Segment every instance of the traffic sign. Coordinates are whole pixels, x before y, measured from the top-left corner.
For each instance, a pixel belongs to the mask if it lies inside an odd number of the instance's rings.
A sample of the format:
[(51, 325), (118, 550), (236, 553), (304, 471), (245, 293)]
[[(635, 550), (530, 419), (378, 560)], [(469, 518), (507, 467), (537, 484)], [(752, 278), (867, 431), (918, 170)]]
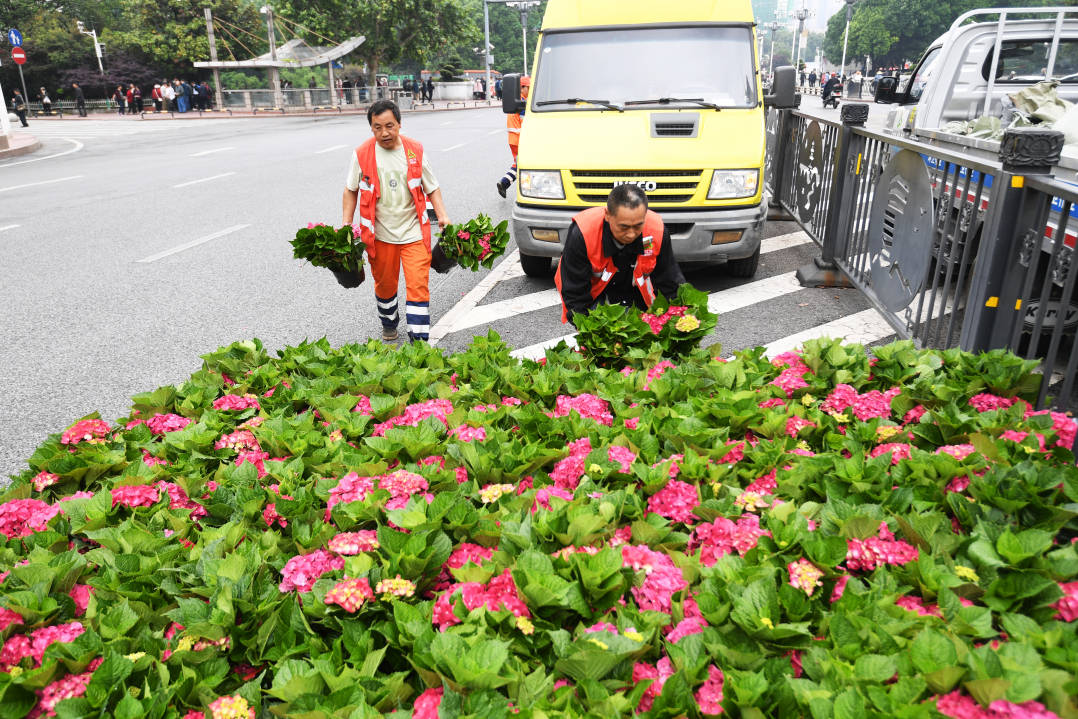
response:
[(23, 37), (19, 30), (12, 27), (8, 32), (7, 36), (9, 41), (12, 46), (16, 47), (20, 47), (23, 42)]
[(27, 59), (25, 51), (20, 47), (14, 47), (11, 52), (11, 56), (14, 62), (19, 65), (25, 64)]

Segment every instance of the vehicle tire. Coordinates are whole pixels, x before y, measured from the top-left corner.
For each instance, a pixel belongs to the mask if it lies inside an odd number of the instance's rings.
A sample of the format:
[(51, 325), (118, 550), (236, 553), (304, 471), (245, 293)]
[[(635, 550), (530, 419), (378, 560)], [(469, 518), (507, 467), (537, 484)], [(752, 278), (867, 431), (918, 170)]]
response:
[(760, 256), (760, 248), (758, 247), (754, 254), (748, 257), (734, 260), (727, 261), (726, 266), (727, 274), (734, 277), (743, 278), (750, 278), (754, 276), (757, 270)]
[(545, 278), (551, 276), (552, 272), (551, 259), (548, 257), (526, 255), (522, 253), (520, 255), (520, 262), (525, 275), (536, 278)]

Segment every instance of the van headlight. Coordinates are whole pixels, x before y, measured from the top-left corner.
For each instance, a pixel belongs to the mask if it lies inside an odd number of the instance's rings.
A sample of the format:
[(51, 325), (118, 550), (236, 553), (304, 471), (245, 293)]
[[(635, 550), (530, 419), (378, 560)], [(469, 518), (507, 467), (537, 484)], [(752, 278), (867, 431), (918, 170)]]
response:
[(749, 170), (714, 170), (707, 196), (708, 200), (753, 197), (757, 192), (759, 172), (756, 168)]
[(545, 171), (521, 170), (519, 174), (519, 185), (522, 196), (531, 198), (544, 199), (565, 199), (564, 191), (560, 171)]

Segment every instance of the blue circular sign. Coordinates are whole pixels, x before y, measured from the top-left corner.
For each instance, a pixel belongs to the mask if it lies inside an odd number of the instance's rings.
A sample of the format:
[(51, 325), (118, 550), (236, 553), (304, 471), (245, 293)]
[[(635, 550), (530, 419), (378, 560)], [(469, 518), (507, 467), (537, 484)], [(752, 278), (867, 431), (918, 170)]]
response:
[(7, 36), (9, 41), (12, 46), (16, 47), (20, 47), (23, 42), (23, 37), (19, 30), (12, 28), (8, 32)]

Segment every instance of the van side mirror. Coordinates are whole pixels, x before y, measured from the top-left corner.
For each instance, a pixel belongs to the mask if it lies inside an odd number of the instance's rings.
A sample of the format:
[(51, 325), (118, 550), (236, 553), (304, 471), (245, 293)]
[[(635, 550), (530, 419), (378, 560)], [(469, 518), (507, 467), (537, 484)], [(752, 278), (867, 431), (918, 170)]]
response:
[(874, 96), (874, 103), (891, 104), (896, 102), (896, 95), (898, 83), (898, 79), (890, 76), (884, 76), (878, 80)]
[(520, 80), (521, 76), (518, 74), (508, 74), (503, 76), (502, 81), (502, 106), (504, 114), (517, 114), (525, 109), (526, 102), (520, 98)]
[(783, 109), (796, 107), (798, 102), (795, 89), (796, 79), (796, 69), (792, 66), (782, 66), (775, 69), (770, 95), (765, 95), (764, 100), (765, 107), (773, 107), (777, 109)]

